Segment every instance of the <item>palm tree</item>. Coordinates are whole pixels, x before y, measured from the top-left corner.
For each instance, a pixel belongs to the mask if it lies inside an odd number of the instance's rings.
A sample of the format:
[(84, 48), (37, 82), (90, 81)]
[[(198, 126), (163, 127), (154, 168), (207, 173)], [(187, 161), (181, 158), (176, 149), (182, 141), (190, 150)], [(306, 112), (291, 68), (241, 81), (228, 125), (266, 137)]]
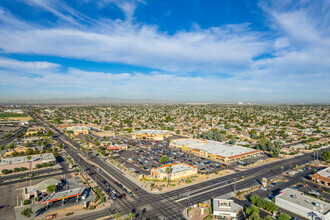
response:
[(115, 219), (118, 220), (121, 218), (121, 215), (118, 213), (115, 214)]
[(130, 220), (131, 219), (132, 220), (134, 217), (134, 215), (131, 211), (128, 216)]
[(166, 167), (165, 171), (168, 175), (167, 181), (168, 179), (167, 183), (168, 182), (167, 186), (168, 188), (169, 184), (171, 169), (172, 165), (168, 165), (170, 166)]
[(31, 165), (31, 161), (32, 157), (29, 155), (28, 154), (27, 159), (30, 163), (29, 162), (30, 171), (32, 169)]
[(282, 176), (283, 174), (284, 167), (282, 166), (280, 167), (282, 171)]

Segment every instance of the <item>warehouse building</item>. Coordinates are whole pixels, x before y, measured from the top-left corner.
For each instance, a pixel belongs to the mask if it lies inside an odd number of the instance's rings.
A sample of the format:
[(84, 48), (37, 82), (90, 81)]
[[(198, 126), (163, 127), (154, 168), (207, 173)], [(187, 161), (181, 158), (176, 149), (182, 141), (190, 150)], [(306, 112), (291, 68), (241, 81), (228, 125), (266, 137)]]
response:
[[(189, 165), (185, 163), (180, 163), (178, 164), (170, 164), (164, 165), (160, 167), (156, 168), (154, 168), (151, 170), (151, 174), (154, 178), (159, 179), (168, 179), (168, 177), (171, 181), (179, 179), (184, 178), (195, 175), (197, 175), (197, 168), (193, 166)], [(171, 166), (171, 170), (168, 175), (166, 168), (168, 167)]]
[(260, 151), (253, 149), (234, 145), (226, 144), (220, 142), (212, 141), (203, 141), (195, 139), (180, 139), (176, 140), (171, 140), (170, 147), (176, 148), (180, 149), (185, 152), (191, 153), (197, 156), (218, 160), (225, 162), (232, 162), (252, 157), (256, 157), (260, 155)]
[(85, 134), (89, 134), (90, 128), (86, 126), (74, 126), (70, 127), (67, 127), (66, 130), (68, 131), (72, 131), (74, 135)]
[(166, 130), (140, 130), (142, 131), (138, 131), (132, 134), (132, 139), (138, 139), (155, 140), (162, 141), (166, 138), (170, 136), (170, 131)]
[(311, 178), (313, 182), (321, 184), (326, 186), (330, 186), (330, 167), (327, 168), (322, 170), (317, 172), (317, 173), (310, 175), (310, 179)]
[(330, 204), (328, 203), (312, 197), (304, 195), (304, 193), (294, 190), (290, 188), (285, 188), (287, 189), (282, 190), (280, 194), (275, 197), (275, 204), (281, 208), (289, 211), (295, 214), (303, 217), (307, 219), (321, 219), (330, 220)]

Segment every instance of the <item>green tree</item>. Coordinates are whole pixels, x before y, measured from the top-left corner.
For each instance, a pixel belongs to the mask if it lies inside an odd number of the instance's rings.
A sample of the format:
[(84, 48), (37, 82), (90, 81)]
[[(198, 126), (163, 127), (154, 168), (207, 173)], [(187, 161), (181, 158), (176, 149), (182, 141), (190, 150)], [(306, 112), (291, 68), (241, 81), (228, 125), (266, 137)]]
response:
[(26, 217), (29, 218), (30, 218), (33, 213), (33, 212), (31, 208), (27, 208), (21, 211), (21, 215)]
[(27, 149), (25, 153), (28, 155), (29, 155), (33, 154), (33, 150), (30, 148), (28, 149)]
[(31, 142), (27, 142), (25, 145), (25, 147), (30, 148), (33, 146)]
[(330, 161), (330, 150), (327, 150), (323, 152), (321, 156), (322, 160), (329, 163)]
[(172, 169), (172, 165), (170, 165), (166, 167), (165, 171), (168, 175), (167, 180), (167, 188), (169, 185), (170, 177)]
[(273, 220), (273, 218), (269, 215), (268, 215), (264, 218), (262, 219), (264, 220)]
[(29, 162), (29, 166), (30, 170), (32, 169), (31, 165), (31, 161), (32, 157), (29, 155), (26, 157)]
[(115, 214), (115, 219), (118, 220), (121, 218), (121, 215), (118, 213)]
[(8, 174), (10, 171), (7, 169), (3, 169), (1, 172), (4, 174)]
[(253, 130), (250, 131), (250, 136), (252, 139), (256, 139), (257, 137), (257, 131), (253, 129)]
[(169, 162), (169, 158), (166, 156), (162, 156), (160, 160), (161, 165), (162, 164), (166, 164), (165, 163)]
[(41, 146), (42, 144), (42, 140), (38, 140), (37, 143), (38, 146)]
[(254, 205), (252, 205), (250, 206), (245, 209), (245, 213), (249, 216), (253, 215), (253, 213), (256, 213), (259, 217), (259, 214), (260, 210)]
[(231, 139), (231, 144), (234, 145), (236, 144), (236, 137), (232, 136)]
[(128, 216), (130, 220), (131, 219), (132, 220), (134, 217), (134, 215), (131, 211)]
[(57, 188), (57, 186), (55, 185), (51, 185), (47, 187), (47, 192), (54, 193), (52, 192), (56, 192)]
[(290, 220), (291, 218), (291, 216), (283, 212), (279, 214), (278, 220)]
[(48, 130), (46, 134), (48, 136), (53, 136), (53, 131), (49, 130)]

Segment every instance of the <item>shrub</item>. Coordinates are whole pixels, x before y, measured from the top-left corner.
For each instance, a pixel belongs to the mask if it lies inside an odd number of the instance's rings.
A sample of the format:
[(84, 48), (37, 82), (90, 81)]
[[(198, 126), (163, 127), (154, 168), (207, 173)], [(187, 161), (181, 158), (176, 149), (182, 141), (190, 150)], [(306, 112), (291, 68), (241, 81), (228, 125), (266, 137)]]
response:
[(21, 215), (25, 216), (25, 217), (29, 218), (32, 216), (30, 215), (34, 213), (33, 212), (31, 208), (28, 208), (24, 209), (22, 212), (21, 210)]
[(30, 202), (29, 200), (24, 200), (23, 205), (27, 205), (31, 203)]
[(87, 208), (90, 210), (94, 210), (96, 207), (97, 206), (91, 205)]

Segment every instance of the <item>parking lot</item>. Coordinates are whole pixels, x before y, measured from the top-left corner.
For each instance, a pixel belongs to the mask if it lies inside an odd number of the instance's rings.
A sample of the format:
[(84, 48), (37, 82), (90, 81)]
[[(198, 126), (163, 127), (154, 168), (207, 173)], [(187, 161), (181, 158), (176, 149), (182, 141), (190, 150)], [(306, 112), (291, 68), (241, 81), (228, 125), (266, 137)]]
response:
[(178, 150), (169, 148), (169, 140), (159, 141), (135, 140), (131, 140), (133, 147), (125, 151), (119, 151), (114, 159), (125, 166), (133, 172), (137, 173), (139, 175), (149, 175), (152, 168), (155, 168), (161, 166), (160, 160), (162, 156), (167, 156), (169, 160), (168, 163), (186, 163), (193, 166), (197, 167), (199, 173), (209, 174), (220, 171), (226, 169), (226, 165), (219, 162), (216, 162), (198, 157)]

